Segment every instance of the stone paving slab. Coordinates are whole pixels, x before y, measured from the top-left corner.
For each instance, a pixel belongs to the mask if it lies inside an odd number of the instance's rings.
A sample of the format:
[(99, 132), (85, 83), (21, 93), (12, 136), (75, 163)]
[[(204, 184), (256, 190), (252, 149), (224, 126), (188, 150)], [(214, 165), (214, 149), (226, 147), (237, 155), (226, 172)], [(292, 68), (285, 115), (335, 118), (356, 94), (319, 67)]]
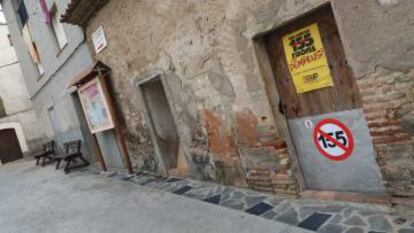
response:
[[(387, 208), (381, 206), (340, 202), (330, 202), (306, 199), (293, 199), (260, 193), (250, 190), (223, 186), (218, 184), (174, 177), (168, 178), (158, 178), (148, 173), (139, 173), (125, 180), (126, 181), (163, 191), (174, 193), (178, 193), (182, 196), (208, 202), (232, 209), (254, 214), (267, 219), (285, 223), (323, 233), (414, 233), (414, 220), (391, 214), (387, 212)], [(90, 167), (82, 171), (94, 174), (100, 174), (95, 167)], [(113, 178), (123, 179), (126, 175), (120, 170)]]

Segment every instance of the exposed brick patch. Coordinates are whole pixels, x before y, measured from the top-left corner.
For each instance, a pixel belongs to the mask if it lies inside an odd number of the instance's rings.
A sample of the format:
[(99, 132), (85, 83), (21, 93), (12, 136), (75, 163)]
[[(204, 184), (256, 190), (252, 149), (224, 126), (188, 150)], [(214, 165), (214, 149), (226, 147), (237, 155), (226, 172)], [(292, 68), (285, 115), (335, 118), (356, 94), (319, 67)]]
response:
[(216, 176), (218, 181), (225, 185), (233, 185), (237, 187), (248, 187), (245, 174), (244, 174), (242, 166), (239, 159), (233, 159), (233, 161), (229, 163), (229, 161), (221, 161), (217, 160), (215, 161), (216, 171)]
[(218, 157), (217, 160), (227, 160), (238, 155), (234, 140), (231, 133), (227, 132), (226, 128), (225, 128), (222, 116), (221, 116), (214, 112), (209, 110), (204, 110), (203, 115), (204, 125), (207, 132), (208, 144), (209, 148), (214, 155)]
[(268, 193), (274, 193), (273, 187), (271, 181), (270, 172), (267, 170), (262, 170), (258, 169), (256, 170), (251, 170), (248, 175), (247, 178), (248, 183), (249, 187), (250, 188), (256, 191)]
[(377, 158), (389, 193), (394, 196), (414, 197), (414, 158), (413, 153), (414, 145), (413, 141), (414, 127), (414, 95), (412, 94), (414, 89), (414, 71), (408, 73), (394, 72), (379, 67), (375, 73), (356, 79), (358, 84), (363, 102), (363, 107), (373, 141), (377, 154)]
[(291, 164), (286, 142), (280, 138), (275, 130), (274, 126), (264, 125), (260, 125), (258, 118), (249, 109), (245, 109), (235, 114), (236, 125), (234, 130), (230, 130), (224, 126), (224, 117), (214, 111), (208, 110), (203, 110), (203, 120), (208, 140), (208, 148), (214, 158), (214, 162), (216, 171), (216, 180), (224, 184), (244, 187), (248, 186), (257, 191), (285, 195), (296, 196), (299, 188), (295, 179), (289, 176)]
[(259, 142), (258, 140), (259, 134), (258, 136), (257, 129), (258, 121), (255, 116), (250, 110), (246, 109), (244, 110), (246, 111), (238, 112), (236, 114), (237, 128), (239, 133), (240, 139), (240, 143), (253, 147), (258, 146)]
[(278, 194), (291, 196), (296, 197), (299, 195), (298, 190), (299, 190), (298, 183), (296, 179), (287, 175), (277, 175), (273, 177), (272, 178), (272, 183), (274, 192)]
[[(414, 99), (407, 93), (411, 92), (414, 87), (413, 79), (414, 78), (412, 73), (405, 74), (400, 72), (391, 72), (380, 68), (378, 71), (370, 75), (357, 79), (357, 83), (361, 91), (360, 91), (363, 102), (363, 107), (373, 139), (375, 145), (388, 145), (404, 143), (409, 143), (412, 139), (412, 133), (409, 127), (404, 126), (403, 121), (407, 114), (413, 116)], [(406, 114), (400, 114), (402, 112)]]
[[(257, 191), (275, 193), (283, 195), (296, 195), (298, 191), (295, 178), (289, 177), (290, 172), (291, 163), (286, 142), (278, 136), (278, 134), (272, 126), (260, 124), (258, 118), (249, 109), (245, 109), (236, 113), (236, 128), (239, 150), (243, 159), (245, 167), (248, 173), (247, 178), (249, 187)], [(293, 181), (295, 185), (287, 185), (284, 183)], [(275, 182), (272, 178), (278, 175), (279, 175)], [(283, 184), (277, 182), (280, 180)]]
[(293, 177), (286, 174), (272, 175), (268, 170), (262, 169), (257, 169), (249, 171), (247, 178), (248, 184), (250, 188), (256, 191), (288, 196), (291, 197), (298, 197), (299, 193), (299, 188), (297, 180)]

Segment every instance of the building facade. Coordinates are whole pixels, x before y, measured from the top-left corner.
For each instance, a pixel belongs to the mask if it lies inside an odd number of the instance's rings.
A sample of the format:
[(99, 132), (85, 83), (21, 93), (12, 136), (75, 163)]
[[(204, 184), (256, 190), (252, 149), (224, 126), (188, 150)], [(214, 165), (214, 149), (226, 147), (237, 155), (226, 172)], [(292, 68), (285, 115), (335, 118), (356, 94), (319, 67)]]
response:
[[(324, 0), (212, 1), (127, 1), (96, 1), (88, 6), (84, 1), (72, 1), (63, 17), (63, 21), (84, 27), (90, 49), (94, 51), (92, 34), (102, 26), (108, 46), (94, 57), (112, 68), (110, 79), (118, 112), (122, 119), (130, 157), (135, 168), (155, 170), (163, 174), (182, 175), (282, 194), (293, 195), (332, 190), (333, 194), (356, 193), (367, 195), (393, 197), (393, 201), (408, 200), (414, 196), (413, 175), (413, 62), (411, 56), (413, 30), (410, 26), (414, 16), (409, 13), (414, 4), (408, 0), (387, 1), (383, 0), (354, 1)], [(292, 79), (294, 70), (323, 57), (316, 73), (304, 78), (302, 89)], [(306, 84), (323, 77), (327, 82), (318, 87)], [(287, 55), (291, 46), (296, 53), (292, 60)], [(302, 55), (316, 51), (314, 55), (299, 59)]]
[[(0, 160), (2, 163), (14, 161), (24, 156), (28, 156), (41, 149), (41, 143), (47, 136), (37, 118), (25, 84), (22, 72), (13, 47), (9, 37), (9, 33), (6, 21), (1, 21), (0, 24), (0, 110), (0, 135), (1, 145)], [(0, 10), (0, 18), (2, 18), (2, 13)]]
[(93, 161), (90, 145), (91, 136), (87, 129), (76, 92), (68, 87), (68, 81), (84, 69), (92, 64), (93, 60), (85, 43), (85, 38), (82, 29), (77, 26), (61, 23), (60, 18), (69, 1), (44, 1), (44, 7), (49, 11), (49, 19), (43, 14), (44, 10), (40, 1), (22, 0), (23, 1), (5, 0), (1, 1), (10, 32), (11, 38), (21, 66), (28, 91), (38, 118), (38, 122), (45, 134), (45, 140), (55, 140), (59, 146), (58, 150), (63, 150), (63, 143), (79, 139), (83, 141), (82, 151)]
[[(411, 25), (414, 19), (409, 10), (414, 6), (411, 0), (369, 0), (365, 1), (317, 0), (288, 1), (284, 0), (222, 0), (200, 1), (189, 0), (123, 1), (46, 1), (47, 11), (52, 16), (49, 25), (42, 21), (40, 2), (2, 0), (7, 17), (11, 19), (10, 30), (34, 105), (52, 134), (61, 142), (74, 138), (82, 137), (88, 146), (88, 130), (83, 127), (82, 112), (76, 104), (76, 88), (66, 88), (74, 76), (93, 64), (93, 58), (107, 65), (112, 71), (107, 79), (126, 141), (130, 160), (136, 170), (149, 170), (165, 175), (186, 176), (291, 196), (305, 195), (344, 197), (348, 194), (396, 203), (410, 203), (414, 198), (413, 119), (413, 82), (412, 39), (414, 32)], [(114, 131), (97, 134), (106, 161), (112, 167), (118, 168), (125, 164), (114, 142)], [(22, 14), (21, 2), (25, 3), (28, 21)], [(27, 43), (29, 34), (33, 43)]]

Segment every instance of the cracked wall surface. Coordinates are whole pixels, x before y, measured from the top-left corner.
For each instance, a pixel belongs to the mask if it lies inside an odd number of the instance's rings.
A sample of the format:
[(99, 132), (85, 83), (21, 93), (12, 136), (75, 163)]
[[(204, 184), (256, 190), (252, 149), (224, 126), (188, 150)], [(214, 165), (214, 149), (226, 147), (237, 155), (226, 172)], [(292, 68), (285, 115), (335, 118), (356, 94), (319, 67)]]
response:
[[(290, 179), (299, 176), (289, 144), (289, 136), (283, 119), (271, 103), (276, 96), (269, 95), (257, 57), (255, 41), (262, 35), (328, 2), (328, 0), (153, 0), (123, 0), (109, 2), (91, 21), (86, 30), (89, 44), (92, 32), (102, 25), (108, 40), (108, 47), (95, 57), (112, 67), (111, 80), (119, 113), (122, 117), (128, 142), (129, 153), (136, 168), (145, 168), (146, 161), (154, 154), (143, 102), (134, 84), (155, 73), (162, 74), (163, 80), (187, 159), (190, 164), (190, 175), (197, 178), (244, 186), (248, 185), (263, 191), (269, 190), (271, 180)], [(353, 70), (364, 102), (363, 106), (377, 150), (379, 163), (391, 194), (413, 196), (413, 166), (407, 166), (413, 163), (412, 144), (413, 127), (412, 84), (413, 53), (414, 17), (410, 12), (414, 5), (411, 0), (331, 0), (332, 5), (349, 64)], [(288, 189), (276, 191), (285, 194), (294, 194), (299, 188), (293, 181)]]

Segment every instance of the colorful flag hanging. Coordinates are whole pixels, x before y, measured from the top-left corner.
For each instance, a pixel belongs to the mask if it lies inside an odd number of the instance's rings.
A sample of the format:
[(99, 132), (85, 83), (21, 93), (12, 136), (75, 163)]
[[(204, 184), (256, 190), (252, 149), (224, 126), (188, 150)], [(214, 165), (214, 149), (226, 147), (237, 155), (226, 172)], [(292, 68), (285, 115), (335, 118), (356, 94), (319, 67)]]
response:
[(39, 0), (40, 5), (42, 10), (44, 21), (46, 24), (50, 24), (51, 22), (51, 16), (46, 3), (45, 0)]

